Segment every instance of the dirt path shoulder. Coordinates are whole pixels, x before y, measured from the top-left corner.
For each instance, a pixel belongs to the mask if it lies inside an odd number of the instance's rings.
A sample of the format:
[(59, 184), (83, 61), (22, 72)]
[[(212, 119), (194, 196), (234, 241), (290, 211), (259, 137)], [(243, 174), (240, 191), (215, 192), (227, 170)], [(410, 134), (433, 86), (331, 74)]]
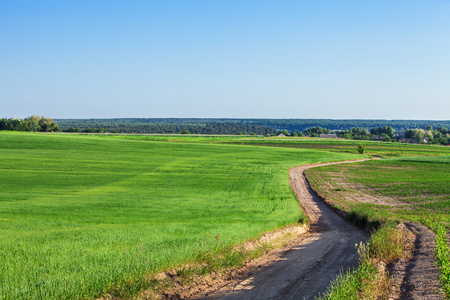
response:
[(439, 286), (439, 271), (435, 263), (434, 257), (435, 241), (435, 234), (428, 228), (416, 222), (406, 222), (405, 227), (415, 234), (414, 250), (411, 259), (408, 260), (402, 259), (396, 262), (389, 270), (392, 278), (392, 285), (393, 293), (390, 298), (403, 300), (412, 299), (446, 299)]
[(264, 264), (258, 269), (233, 279), (221, 288), (213, 292), (203, 293), (194, 299), (311, 299), (326, 292), (332, 280), (347, 269), (358, 267), (358, 258), (355, 245), (367, 240), (368, 235), (359, 229), (347, 222), (336, 214), (321, 201), (311, 189), (304, 175), (304, 171), (309, 168), (337, 163), (328, 163), (294, 167), (289, 170), (290, 178), (290, 184), (297, 197), (304, 212), (310, 221), (311, 232), (300, 237), (289, 251), (282, 253), (276, 258)]

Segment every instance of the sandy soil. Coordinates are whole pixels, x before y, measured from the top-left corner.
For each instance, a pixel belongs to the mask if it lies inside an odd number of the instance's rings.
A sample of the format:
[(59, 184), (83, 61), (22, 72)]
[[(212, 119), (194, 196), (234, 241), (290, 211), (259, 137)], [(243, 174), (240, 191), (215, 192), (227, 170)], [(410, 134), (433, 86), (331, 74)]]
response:
[(258, 269), (254, 268), (242, 275), (232, 278), (219, 290), (203, 292), (192, 299), (311, 299), (326, 292), (332, 280), (347, 269), (357, 267), (358, 263), (358, 258), (355, 245), (367, 240), (368, 235), (344, 220), (336, 214), (323, 203), (310, 188), (304, 174), (305, 170), (312, 167), (322, 166), (328, 164), (318, 164), (314, 165), (301, 166), (290, 169), (290, 185), (297, 196), (304, 212), (310, 221), (310, 233), (298, 238), (291, 249), (269, 259), (263, 257), (259, 259), (261, 263)]

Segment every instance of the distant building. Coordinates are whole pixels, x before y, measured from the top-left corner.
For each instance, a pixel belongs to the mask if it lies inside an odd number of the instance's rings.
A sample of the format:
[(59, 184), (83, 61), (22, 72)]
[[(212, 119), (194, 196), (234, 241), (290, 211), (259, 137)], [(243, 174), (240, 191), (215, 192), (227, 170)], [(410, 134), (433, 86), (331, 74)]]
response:
[(425, 136), (423, 139), (423, 143), (428, 143), (429, 142), (429, 138)]
[(320, 133), (319, 138), (332, 138), (336, 139), (339, 137), (335, 134), (321, 134)]
[(281, 133), (276, 136), (278, 137), (285, 137), (287, 136), (282, 133)]
[(416, 139), (414, 138), (404, 138), (400, 140), (401, 142), (406, 143), (417, 143)]

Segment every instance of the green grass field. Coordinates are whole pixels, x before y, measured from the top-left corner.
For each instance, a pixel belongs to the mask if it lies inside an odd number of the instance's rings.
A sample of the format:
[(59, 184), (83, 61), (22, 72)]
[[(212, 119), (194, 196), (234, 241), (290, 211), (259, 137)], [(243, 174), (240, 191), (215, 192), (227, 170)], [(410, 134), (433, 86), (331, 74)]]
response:
[[(307, 174), (316, 189), (327, 194), (328, 198), (350, 210), (357, 210), (364, 211), (375, 218), (388, 219), (410, 220), (424, 223), (426, 218), (430, 218), (441, 223), (450, 228), (450, 155), (442, 155), (438, 156), (420, 156), (412, 157), (408, 156), (381, 160), (376, 160), (350, 165), (339, 165), (329, 166), (308, 170)], [(350, 203), (341, 201), (340, 190), (325, 190), (328, 182), (334, 183), (341, 174), (345, 174), (345, 182), (358, 187), (374, 197), (390, 197), (399, 204), (395, 206), (379, 205), (357, 202)]]
[(258, 236), (262, 233), (297, 221), (303, 217), (297, 201), (288, 184), (288, 168), (298, 165), (326, 161), (355, 159), (362, 156), (305, 149), (193, 143), (166, 142), (122, 136), (107, 136), (0, 132), (0, 299), (60, 299), (93, 298), (120, 287), (137, 285), (146, 276), (196, 259), (199, 253), (213, 250), (228, 245), (234, 245)]
[(100, 137), (107, 138), (113, 138), (139, 140), (187, 143), (206, 143), (223, 144), (246, 145), (276, 147), (314, 149), (342, 153), (358, 153), (356, 149), (358, 145), (365, 145), (365, 154), (387, 157), (398, 157), (411, 155), (415, 156), (420, 155), (441, 155), (450, 153), (450, 147), (435, 145), (412, 144), (392, 142), (364, 141), (353, 140), (335, 139), (307, 138), (303, 137), (284, 137), (280, 138), (276, 137), (246, 136), (215, 136), (193, 135), (100, 135)]

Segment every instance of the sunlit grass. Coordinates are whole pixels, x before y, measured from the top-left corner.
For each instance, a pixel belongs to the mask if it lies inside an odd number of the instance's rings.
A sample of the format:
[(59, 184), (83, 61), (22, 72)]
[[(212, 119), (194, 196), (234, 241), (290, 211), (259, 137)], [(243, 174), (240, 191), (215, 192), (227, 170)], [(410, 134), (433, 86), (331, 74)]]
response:
[[(228, 145), (172, 143), (135, 140), (118, 137), (17, 133), (0, 132), (0, 299), (40, 299), (93, 298), (129, 283), (139, 282), (143, 277), (195, 259), (200, 253), (240, 243), (262, 233), (297, 221), (303, 217), (297, 201), (288, 184), (288, 168), (298, 165), (326, 161), (353, 159), (362, 156), (297, 149)], [(204, 239), (207, 235), (220, 236), (220, 244), (214, 239)]]
[(329, 139), (320, 138), (292, 137), (273, 137), (251, 136), (229, 136), (181, 135), (131, 135), (122, 134), (118, 135), (100, 135), (104, 138), (117, 138), (139, 140), (158, 141), (192, 143), (211, 143), (260, 146), (317, 149), (335, 152), (348, 153), (358, 153), (357, 149), (359, 145), (363, 145), (365, 149), (365, 154), (389, 157), (399, 157), (411, 155), (417, 156), (420, 155), (435, 155), (450, 154), (450, 147), (438, 145), (417, 144), (413, 144), (393, 142), (385, 142), (361, 140)]

